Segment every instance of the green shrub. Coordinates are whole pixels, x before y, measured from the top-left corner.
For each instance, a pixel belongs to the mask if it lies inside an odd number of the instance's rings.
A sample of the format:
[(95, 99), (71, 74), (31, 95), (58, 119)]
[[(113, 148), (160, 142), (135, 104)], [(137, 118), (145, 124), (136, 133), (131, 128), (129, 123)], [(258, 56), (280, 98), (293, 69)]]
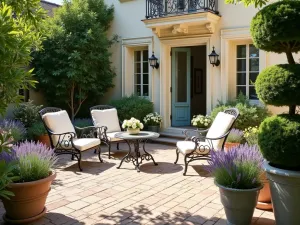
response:
[(14, 119), (17, 120), (21, 121), (25, 126), (27, 128), (28, 128), (33, 125), (33, 124), (39, 120), (40, 120), (39, 116), (39, 112), (43, 106), (41, 105), (35, 105), (34, 106), (33, 101), (30, 100), (29, 102), (25, 102), (20, 104), (15, 108), (13, 112), (14, 116)]
[(120, 120), (122, 121), (126, 119), (131, 119), (129, 118), (133, 117), (141, 121), (142, 121), (144, 117), (148, 114), (153, 112), (153, 103), (149, 100), (148, 99), (132, 95), (133, 96), (127, 96), (122, 98), (118, 100), (114, 100), (109, 104), (113, 106), (118, 110), (118, 115)]
[(248, 145), (252, 146), (254, 145), (258, 145), (258, 132), (259, 130), (257, 126), (253, 127), (248, 127), (248, 128), (244, 130), (244, 137), (246, 141), (248, 144)]
[(35, 122), (30, 128), (29, 126), (28, 130), (27, 135), (30, 140), (36, 140), (36, 138), (40, 136), (48, 134), (47, 133), (47, 132), (45, 128), (43, 123), (40, 121)]
[(277, 106), (292, 105), (300, 105), (300, 64), (283, 64), (281, 65), (277, 65), (269, 67), (262, 71), (257, 78), (255, 84), (255, 88), (259, 98), (265, 103)]
[(256, 14), (252, 20), (250, 29), (253, 40), (256, 47), (263, 50), (268, 51), (279, 53), (284, 53), (288, 51), (293, 52), (298, 52), (300, 49), (299, 41), (300, 43), (300, 23), (294, 21), (300, 21), (300, 1), (279, 1), (265, 7)]
[(258, 138), (258, 142), (262, 153), (265, 159), (275, 166), (280, 168), (291, 169), (300, 169), (300, 115), (286, 115), (282, 114), (284, 115), (273, 116), (266, 119), (261, 125), (259, 129)]
[(211, 117), (214, 119), (217, 115), (219, 112), (223, 112), (225, 109), (232, 108), (236, 108), (239, 110), (240, 114), (234, 125), (235, 128), (242, 130), (246, 129), (247, 127), (254, 126), (259, 126), (262, 121), (270, 114), (265, 106), (251, 105), (249, 101), (245, 96), (240, 94), (236, 100), (230, 101), (224, 104), (222, 103), (214, 109), (211, 113)]

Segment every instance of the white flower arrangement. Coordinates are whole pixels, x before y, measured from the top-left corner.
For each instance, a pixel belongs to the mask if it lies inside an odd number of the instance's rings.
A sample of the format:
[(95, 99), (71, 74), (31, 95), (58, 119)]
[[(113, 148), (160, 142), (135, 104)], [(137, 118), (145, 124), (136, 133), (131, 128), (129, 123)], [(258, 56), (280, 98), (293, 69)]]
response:
[(143, 123), (139, 122), (141, 121), (132, 117), (130, 120), (124, 120), (122, 126), (123, 129), (143, 129), (144, 127)]
[(207, 115), (206, 116), (202, 115), (195, 115), (191, 121), (192, 125), (198, 128), (207, 128), (211, 125), (212, 121), (211, 117)]
[(144, 119), (143, 120), (146, 125), (151, 126), (158, 126), (160, 125), (162, 121), (162, 117), (156, 112), (148, 114), (144, 117)]

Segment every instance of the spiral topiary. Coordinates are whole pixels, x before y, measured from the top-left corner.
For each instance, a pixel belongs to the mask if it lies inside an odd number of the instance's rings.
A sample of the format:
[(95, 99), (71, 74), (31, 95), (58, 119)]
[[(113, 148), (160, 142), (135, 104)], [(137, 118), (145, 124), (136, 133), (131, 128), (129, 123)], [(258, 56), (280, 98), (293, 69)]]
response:
[(258, 134), (258, 140), (261, 151), (265, 159), (267, 160), (274, 166), (285, 169), (299, 170), (300, 168), (300, 115), (289, 115), (284, 115), (273, 116), (268, 118), (264, 120), (260, 126)]
[(300, 169), (300, 115), (295, 115), (297, 105), (300, 105), (300, 65), (296, 64), (292, 53), (300, 51), (300, 22), (300, 5), (300, 1), (280, 1), (271, 4), (265, 7), (256, 14), (251, 23), (251, 33), (255, 46), (260, 49), (271, 52), (280, 53), (285, 53), (289, 64), (283, 65), (276, 65), (268, 68), (261, 72), (257, 78), (255, 85), (256, 91), (260, 100), (267, 104), (278, 106), (289, 106), (289, 115), (283, 115), (275, 116), (265, 119), (260, 126), (258, 137), (258, 143), (263, 156), (273, 165), (280, 168), (291, 169)]

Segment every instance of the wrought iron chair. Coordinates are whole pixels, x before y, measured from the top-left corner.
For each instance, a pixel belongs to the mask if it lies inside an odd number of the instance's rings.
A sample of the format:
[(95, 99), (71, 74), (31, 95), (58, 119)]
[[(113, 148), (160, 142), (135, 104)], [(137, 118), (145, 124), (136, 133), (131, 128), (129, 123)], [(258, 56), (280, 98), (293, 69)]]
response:
[[(98, 150), (98, 157), (101, 163), (103, 161), (100, 156), (101, 150), (100, 146), (101, 140), (96, 137), (97, 132), (101, 133), (104, 128), (97, 128), (90, 126), (91, 127), (80, 128), (74, 127), (66, 111), (59, 108), (48, 107), (43, 109), (39, 113), (50, 139), (51, 146), (54, 150), (57, 155), (64, 154), (70, 154), (73, 161), (75, 157), (78, 161), (78, 166), (81, 172), (82, 170), (81, 164), (82, 152), (84, 151), (94, 149)], [(76, 135), (76, 130), (80, 131), (78, 133), (83, 134), (82, 136)]]
[(235, 122), (239, 115), (238, 109), (234, 108), (230, 108), (223, 112), (219, 112), (212, 124), (210, 128), (206, 130), (185, 130), (184, 133), (186, 137), (184, 141), (177, 142), (176, 155), (176, 160), (174, 163), (175, 165), (178, 161), (179, 157), (179, 153), (183, 154), (184, 156), (185, 167), (183, 175), (186, 175), (187, 169), (188, 164), (193, 161), (198, 160), (210, 160), (210, 151), (217, 150), (224, 151), (224, 145), (229, 134)]
[(104, 127), (103, 132), (100, 133), (100, 137), (101, 141), (102, 142), (108, 146), (109, 154), (109, 159), (111, 156), (111, 144), (116, 142), (117, 146), (117, 150), (119, 150), (119, 143), (124, 142), (124, 140), (115, 137), (115, 134), (124, 130), (122, 128), (122, 123), (119, 119), (117, 114), (117, 110), (113, 106), (105, 105), (98, 105), (90, 108), (91, 118), (92, 116), (93, 125), (96, 127)]

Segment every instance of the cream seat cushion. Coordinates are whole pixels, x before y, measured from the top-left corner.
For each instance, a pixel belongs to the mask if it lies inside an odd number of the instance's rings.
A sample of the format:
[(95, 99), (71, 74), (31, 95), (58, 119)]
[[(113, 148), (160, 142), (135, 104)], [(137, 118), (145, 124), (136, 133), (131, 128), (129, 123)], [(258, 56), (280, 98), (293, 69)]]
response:
[(119, 132), (113, 132), (111, 133), (107, 133), (107, 136), (109, 140), (113, 142), (116, 141), (121, 141), (124, 139), (116, 138), (115, 135)]
[(73, 143), (76, 148), (81, 151), (85, 151), (86, 150), (100, 145), (101, 142), (100, 139), (96, 138), (79, 138), (81, 139), (77, 139), (73, 140)]
[[(178, 142), (177, 143), (177, 147), (180, 152), (184, 155), (191, 153), (195, 148), (195, 142), (191, 141), (180, 141)], [(199, 142), (197, 148), (196, 153), (205, 155), (209, 153), (212, 145), (207, 142)]]
[[(223, 112), (219, 112), (214, 120), (212, 125), (209, 129), (207, 133), (206, 137), (211, 138), (217, 138), (223, 135), (227, 132), (228, 132), (235, 120), (235, 118), (234, 116)], [(214, 150), (221, 150), (224, 140), (224, 138), (217, 140), (213, 140), (212, 142)]]
[[(73, 124), (72, 124), (67, 112), (64, 110), (60, 110), (62, 111), (46, 113), (42, 117), (42, 118), (48, 128), (54, 133), (60, 134), (70, 132), (72, 132), (76, 134)], [(70, 135), (63, 136), (59, 137), (59, 135), (52, 135), (51, 140), (52, 138), (53, 145), (56, 146), (59, 140), (61, 142), (67, 141), (70, 139)]]
[(117, 110), (114, 108), (110, 109), (98, 110), (93, 110), (91, 111), (91, 115), (93, 120), (94, 126), (98, 127), (105, 126), (107, 127), (107, 133), (120, 132), (121, 130), (117, 113)]

